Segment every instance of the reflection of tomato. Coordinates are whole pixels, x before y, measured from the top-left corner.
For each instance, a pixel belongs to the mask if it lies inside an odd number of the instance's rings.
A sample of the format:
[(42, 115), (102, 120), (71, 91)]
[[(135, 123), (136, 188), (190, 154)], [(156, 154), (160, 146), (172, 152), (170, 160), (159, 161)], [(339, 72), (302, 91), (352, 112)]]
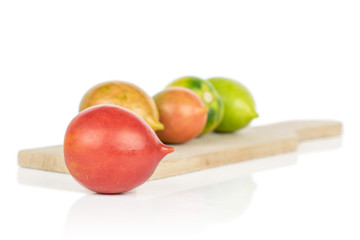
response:
[(160, 92), (154, 96), (154, 99), (159, 111), (160, 118), (160, 122), (164, 125), (164, 129), (156, 132), (158, 136), (163, 142), (176, 144), (188, 141), (200, 135), (204, 128), (207, 120), (207, 109), (199, 96), (185, 87), (170, 87)]
[[(247, 210), (255, 193), (256, 188), (256, 184), (251, 176), (244, 176), (229, 179), (220, 173), (225, 171), (220, 171), (207, 185), (206, 181), (198, 181), (199, 185), (190, 180), (195, 180), (202, 177), (206, 179), (211, 175), (207, 173), (203, 174), (197, 173), (188, 175), (183, 178), (179, 176), (178, 181), (187, 179), (184, 184), (171, 188), (168, 181), (152, 181), (148, 189), (145, 187), (138, 190), (142, 197), (114, 198), (96, 194), (89, 194), (82, 197), (75, 202), (69, 210), (64, 228), (65, 234), (70, 235), (85, 231), (90, 234), (94, 235), (103, 234), (105, 228), (107, 234), (118, 234), (120, 229), (122, 235), (130, 234), (144, 240), (148, 236), (149, 232), (157, 232), (162, 235), (156, 235), (161, 238), (166, 236), (168, 239), (172, 239), (174, 235), (181, 236), (184, 234), (184, 229), (197, 233), (208, 230), (212, 226), (237, 219)], [(151, 197), (144, 197), (151, 188)], [(134, 231), (134, 229), (139, 229), (139, 225), (143, 231)]]
[(134, 113), (122, 107), (111, 105), (98, 105), (87, 109), (78, 114), (70, 123), (65, 134), (64, 145), (64, 153), (66, 165), (71, 175), (81, 184), (93, 191), (101, 193), (119, 193), (131, 190), (145, 182), (152, 174), (157, 166), (159, 161), (167, 154), (173, 151), (173, 147), (167, 147), (160, 142), (155, 133), (144, 120)]

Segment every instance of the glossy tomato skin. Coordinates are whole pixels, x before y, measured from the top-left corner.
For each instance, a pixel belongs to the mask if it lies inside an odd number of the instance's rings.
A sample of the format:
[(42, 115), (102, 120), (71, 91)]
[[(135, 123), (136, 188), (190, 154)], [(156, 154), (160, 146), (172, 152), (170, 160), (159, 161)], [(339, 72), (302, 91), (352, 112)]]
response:
[(98, 105), (89, 108), (79, 113), (70, 123), (66, 131), (64, 142), (64, 155), (66, 165), (71, 175), (82, 185), (91, 190), (99, 193), (112, 194), (126, 192), (142, 184), (152, 175), (160, 160), (167, 154), (173, 151), (173, 148), (163, 145), (149, 125), (144, 120), (134, 113), (122, 107), (113, 105)]

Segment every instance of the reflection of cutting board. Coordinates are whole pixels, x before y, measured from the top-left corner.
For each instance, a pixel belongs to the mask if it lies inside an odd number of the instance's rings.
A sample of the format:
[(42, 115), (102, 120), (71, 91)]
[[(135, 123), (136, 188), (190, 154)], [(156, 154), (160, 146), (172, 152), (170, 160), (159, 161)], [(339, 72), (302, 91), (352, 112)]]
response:
[[(330, 121), (293, 121), (257, 127), (250, 127), (234, 133), (224, 134), (211, 133), (203, 136), (181, 145), (174, 145), (175, 151), (167, 156), (162, 160), (151, 178), (156, 179), (223, 165), (292, 151), (296, 150), (299, 142), (304, 140), (320, 138), (340, 135), (342, 130), (342, 126), (340, 122)], [(20, 166), (24, 167), (68, 173), (64, 160), (62, 146), (46, 147), (19, 151), (18, 160)]]

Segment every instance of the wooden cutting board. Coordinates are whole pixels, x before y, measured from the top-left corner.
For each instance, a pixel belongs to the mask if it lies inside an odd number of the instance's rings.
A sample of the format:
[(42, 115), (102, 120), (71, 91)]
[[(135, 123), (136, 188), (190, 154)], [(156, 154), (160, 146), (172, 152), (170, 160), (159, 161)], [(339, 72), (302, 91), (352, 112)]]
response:
[[(334, 121), (291, 121), (256, 127), (249, 127), (234, 133), (221, 134), (217, 133), (211, 133), (192, 140), (184, 144), (178, 145), (174, 145), (175, 151), (164, 158), (160, 163), (153, 175), (150, 179), (157, 179), (219, 166), (262, 157), (294, 151), (297, 149), (299, 142), (310, 139), (314, 139), (341, 135), (342, 129), (342, 123)], [(63, 153), (63, 147), (60, 145), (41, 148), (23, 150), (18, 153), (18, 164), (23, 167), (46, 170), (50, 171), (68, 173), (64, 160)]]

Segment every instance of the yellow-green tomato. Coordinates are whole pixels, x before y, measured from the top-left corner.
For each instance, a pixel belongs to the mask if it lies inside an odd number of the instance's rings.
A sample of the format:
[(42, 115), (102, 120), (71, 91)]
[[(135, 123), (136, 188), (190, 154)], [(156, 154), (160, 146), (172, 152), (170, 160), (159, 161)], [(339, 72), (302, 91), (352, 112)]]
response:
[(216, 89), (224, 103), (224, 115), (220, 124), (216, 127), (215, 132), (232, 132), (245, 127), (255, 118), (259, 116), (258, 115), (255, 109), (255, 103), (254, 99), (248, 89), (244, 85), (237, 81), (229, 79), (223, 78), (212, 78), (208, 80)]

